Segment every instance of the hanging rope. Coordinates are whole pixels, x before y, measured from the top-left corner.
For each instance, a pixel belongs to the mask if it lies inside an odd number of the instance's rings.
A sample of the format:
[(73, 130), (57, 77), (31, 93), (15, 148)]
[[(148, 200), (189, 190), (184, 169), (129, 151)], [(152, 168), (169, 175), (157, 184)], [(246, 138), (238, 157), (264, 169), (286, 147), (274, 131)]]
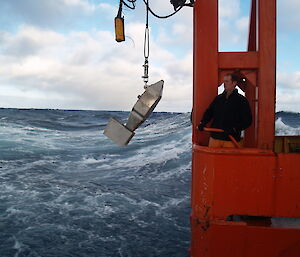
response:
[(170, 14), (169, 15), (161, 16), (157, 14), (150, 8), (148, 4), (148, 0), (143, 0), (143, 1), (146, 5), (151, 14), (157, 18), (164, 19), (168, 18), (174, 15), (182, 9), (185, 5), (180, 6), (177, 10)]
[(150, 0), (145, 0), (147, 1), (146, 4), (146, 24), (145, 31), (144, 48), (144, 57), (147, 58), (149, 57), (149, 3), (148, 1)]
[(118, 12), (117, 17), (120, 18), (122, 17), (122, 0), (120, 0)]
[(144, 67), (144, 74), (142, 77), (144, 81), (144, 88), (148, 87), (147, 86), (148, 81), (149, 77), (148, 73), (149, 71), (149, 61), (148, 61), (150, 49), (149, 51), (149, 40), (150, 42), (149, 33), (149, 0), (146, 0), (146, 23), (144, 39), (144, 57), (145, 59), (143, 67)]
[(121, 0), (124, 5), (130, 9), (133, 9), (131, 10), (135, 9), (135, 4), (136, 0), (127, 0), (127, 2), (131, 3), (132, 5), (131, 7), (130, 5), (126, 3), (126, 1), (122, 0)]
[[(178, 12), (185, 6), (187, 6), (192, 7), (194, 3), (194, 0), (190, 0), (190, 3), (188, 4), (184, 4), (180, 6), (177, 10), (172, 13), (168, 15), (159, 15), (154, 12), (149, 6), (148, 4), (148, 0), (143, 0), (143, 1), (147, 7), (150, 13), (157, 18), (164, 19), (168, 18), (174, 15)], [(135, 4), (136, 0), (121, 0), (124, 5), (125, 6), (132, 10), (135, 9)], [(131, 6), (129, 5), (128, 3), (130, 3), (133, 5)], [(129, 2), (127, 3), (125, 2)]]

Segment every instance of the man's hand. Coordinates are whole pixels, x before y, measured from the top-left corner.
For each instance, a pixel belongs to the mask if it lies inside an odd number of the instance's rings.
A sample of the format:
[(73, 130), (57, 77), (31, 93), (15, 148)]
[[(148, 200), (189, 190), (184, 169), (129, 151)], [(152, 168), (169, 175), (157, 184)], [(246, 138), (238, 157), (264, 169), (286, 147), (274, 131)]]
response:
[(234, 128), (230, 128), (225, 130), (224, 129), (224, 133), (228, 138), (230, 134), (232, 136), (235, 137), (237, 134), (237, 130)]
[(198, 130), (203, 131), (205, 126), (205, 124), (204, 124), (200, 122), (200, 123), (197, 127)]

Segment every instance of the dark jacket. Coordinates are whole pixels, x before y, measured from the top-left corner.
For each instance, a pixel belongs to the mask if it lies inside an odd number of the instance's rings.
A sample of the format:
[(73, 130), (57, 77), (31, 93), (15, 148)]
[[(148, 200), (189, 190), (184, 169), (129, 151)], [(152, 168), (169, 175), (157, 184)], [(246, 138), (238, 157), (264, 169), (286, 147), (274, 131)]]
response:
[[(226, 98), (226, 91), (216, 97), (205, 112), (201, 121), (205, 125), (212, 120), (211, 128), (218, 128), (230, 132), (229, 134), (233, 135), (236, 140), (239, 141), (241, 140), (241, 131), (244, 130), (250, 126), (252, 121), (252, 117), (250, 107), (248, 101), (245, 97), (238, 93), (236, 88), (228, 98)], [(216, 139), (229, 141), (228, 133), (222, 133), (212, 132), (211, 135), (212, 138)]]

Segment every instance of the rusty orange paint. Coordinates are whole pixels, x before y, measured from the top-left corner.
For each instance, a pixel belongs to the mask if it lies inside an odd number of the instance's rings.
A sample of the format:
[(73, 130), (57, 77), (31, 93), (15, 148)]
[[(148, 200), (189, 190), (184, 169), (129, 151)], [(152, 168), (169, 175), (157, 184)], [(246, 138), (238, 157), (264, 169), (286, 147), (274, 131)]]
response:
[[(193, 111), (194, 131), (202, 116), (206, 108), (217, 94), (218, 74), (218, 0), (196, 1), (194, 9), (194, 39), (195, 37), (194, 46), (194, 66)], [(193, 133), (193, 142), (197, 142), (200, 144), (208, 144), (208, 137), (207, 133)], [(213, 26), (210, 24), (216, 24)], [(195, 40), (200, 39), (202, 40)]]
[(300, 217), (300, 189), (299, 185), (300, 177), (300, 171), (294, 163), (300, 160), (299, 154), (275, 154), (273, 151), (254, 148), (230, 149), (226, 148), (210, 148), (203, 146), (194, 145), (193, 149), (194, 163), (194, 180), (192, 181), (194, 190), (193, 207), (193, 215), (203, 219), (208, 213), (210, 218), (221, 219), (225, 219), (230, 215), (236, 214), (239, 215), (262, 216), (283, 217)]
[[(191, 217), (191, 243), (190, 256), (198, 257), (300, 257), (300, 229), (270, 227), (269, 223), (232, 222), (227, 219), (232, 215), (241, 215), (267, 217), (282, 217), (291, 218), (300, 217), (300, 154), (292, 153), (275, 153), (273, 147), (274, 143), (276, 63), (276, 0), (252, 0), (248, 42), (248, 51), (219, 53), (218, 48), (218, 0), (197, 0), (194, 6), (194, 64), (193, 131), (192, 178), (191, 201), (192, 208)], [(210, 103), (217, 94), (217, 87), (222, 83), (223, 75), (229, 72), (235, 72), (247, 80), (241, 87), (249, 101), (253, 117), (253, 123), (250, 128), (245, 131), (245, 148), (207, 148), (208, 136), (206, 132), (196, 130), (199, 120)]]
[(258, 101), (258, 117), (259, 121), (258, 126), (258, 145), (260, 148), (273, 149), (274, 144), (275, 122), (275, 102), (276, 80), (276, 0), (259, 0), (259, 15), (258, 19), (259, 37), (258, 44), (259, 60), (258, 83), (258, 92), (259, 96)]
[(258, 65), (259, 57), (257, 52), (220, 52), (219, 54), (219, 58), (218, 63), (219, 69), (240, 69), (238, 70), (245, 69), (257, 69)]
[[(293, 257), (300, 256), (300, 229), (270, 227), (269, 225), (257, 227), (238, 222), (227, 222), (226, 219), (231, 215), (243, 215), (269, 217), (300, 217), (300, 188), (299, 184), (300, 178), (299, 167), (294, 163), (300, 163), (300, 154), (276, 154), (270, 150), (255, 148), (232, 149), (226, 148), (211, 148), (194, 144), (193, 149), (192, 203), (191, 224), (192, 233), (191, 256), (196, 257), (207, 256), (211, 257), (254, 256), (269, 257), (280, 256)], [(214, 224), (223, 224), (215, 227)], [(281, 256), (280, 253), (287, 253)], [(257, 252), (253, 251), (256, 247)]]
[(256, 0), (251, 2), (251, 9), (249, 26), (249, 30), (248, 45), (248, 51), (257, 51), (257, 23), (256, 12), (257, 14)]
[[(300, 247), (300, 230), (294, 229), (275, 228), (258, 226), (248, 226), (244, 223), (240, 222), (239, 223), (219, 221), (215, 221), (208, 224), (201, 223), (195, 218), (191, 216), (191, 223), (193, 223), (192, 236), (198, 238), (202, 238), (202, 242), (207, 246), (203, 247), (200, 242), (194, 242), (191, 246), (191, 252), (193, 257), (197, 256), (206, 257), (222, 257), (226, 256), (235, 257), (299, 257)], [(194, 255), (195, 251), (200, 254)]]

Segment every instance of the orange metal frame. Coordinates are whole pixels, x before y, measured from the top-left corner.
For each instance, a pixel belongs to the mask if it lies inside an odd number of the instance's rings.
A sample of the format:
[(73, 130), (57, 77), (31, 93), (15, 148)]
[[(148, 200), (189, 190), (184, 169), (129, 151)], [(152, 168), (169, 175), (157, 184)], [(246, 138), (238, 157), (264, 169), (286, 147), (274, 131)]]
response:
[[(300, 257), (300, 229), (286, 228), (278, 228), (265, 223), (241, 221), (237, 222), (227, 220), (230, 215), (241, 215), (253, 217), (300, 217), (300, 173), (298, 167), (300, 163), (300, 154), (292, 153), (284, 153), (276, 154), (273, 150), (274, 145), (275, 123), (276, 56), (276, 0), (252, 0), (248, 45), (248, 52), (218, 52), (218, 0), (197, 0), (194, 6), (194, 84), (193, 107), (193, 146), (191, 202), (192, 206), (191, 221), (192, 238), (191, 243), (191, 256), (196, 257), (276, 257)], [(245, 133), (245, 148), (233, 149), (207, 148), (208, 134), (195, 129), (204, 112), (217, 93), (217, 88), (222, 82), (225, 73), (234, 72), (246, 79), (244, 84), (239, 85), (244, 92), (249, 101), (253, 116), (253, 123)]]
[[(248, 48), (248, 52), (218, 52), (218, 0), (204, 0), (200, 1), (196, 1), (194, 8), (194, 94), (193, 103), (195, 126), (205, 110), (217, 93), (217, 88), (222, 82), (224, 74), (231, 72), (239, 73), (241, 77), (245, 78), (246, 82), (240, 86), (244, 92), (250, 103), (254, 120), (251, 128), (247, 130), (246, 141), (246, 146), (253, 147), (258, 147), (264, 149), (273, 149), (274, 139), (275, 99), (276, 79), (275, 81), (276, 65), (276, 1), (272, 0), (258, 1), (258, 20), (256, 16), (257, 5), (255, 0), (252, 1), (252, 5)], [(193, 142), (203, 144), (207, 144), (207, 135), (200, 133), (193, 133)], [(257, 42), (257, 33), (258, 35), (258, 45)]]

